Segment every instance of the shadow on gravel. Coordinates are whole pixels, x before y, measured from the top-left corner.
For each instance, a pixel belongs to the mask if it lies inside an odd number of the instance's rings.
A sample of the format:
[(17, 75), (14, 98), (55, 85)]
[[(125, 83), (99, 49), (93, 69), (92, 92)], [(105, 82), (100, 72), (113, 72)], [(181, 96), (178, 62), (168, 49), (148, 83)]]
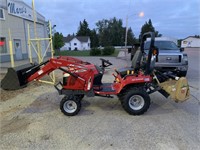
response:
[(89, 106), (91, 105), (89, 101), (84, 97), (81, 104), (82, 104), (81, 110), (80, 111), (78, 115), (81, 116), (88, 116), (94, 114), (95, 111), (90, 109)]
[(46, 93), (40, 96), (31, 104), (22, 112), (25, 113), (44, 113), (53, 111), (59, 109), (59, 104), (61, 99), (61, 95), (60, 97), (57, 92), (52, 92), (54, 93)]
[(0, 131), (1, 135), (2, 135), (6, 134), (20, 131), (24, 131), (31, 123), (32, 122), (28, 119), (24, 117), (23, 117), (18, 116), (14, 117), (10, 120), (3, 120), (1, 124), (1, 133)]
[(118, 99), (116, 98), (111, 99), (107, 98), (95, 97), (91, 97), (93, 98), (87, 98), (83, 99), (82, 104), (82, 108), (79, 114), (80, 115), (91, 115), (95, 113), (96, 112), (100, 112), (100, 111), (108, 113), (113, 113), (117, 111), (119, 112), (120, 111), (124, 111)]

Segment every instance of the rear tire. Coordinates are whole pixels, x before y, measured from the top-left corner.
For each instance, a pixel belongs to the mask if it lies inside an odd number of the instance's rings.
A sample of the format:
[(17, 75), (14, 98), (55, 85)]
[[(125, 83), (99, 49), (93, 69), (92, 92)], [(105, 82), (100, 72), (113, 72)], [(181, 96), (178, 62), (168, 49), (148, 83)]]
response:
[(68, 97), (65, 97), (61, 100), (60, 105), (61, 113), (62, 111), (65, 115), (70, 116), (74, 116), (78, 114), (81, 108), (81, 99), (78, 97), (70, 96), (66, 96)]
[(149, 109), (150, 103), (150, 98), (148, 94), (145, 90), (146, 89), (140, 88), (131, 88), (131, 90), (130, 88), (128, 92), (127, 90), (127, 93), (123, 100), (122, 105), (125, 111), (131, 115), (140, 115), (147, 111)]
[(122, 92), (117, 95), (117, 96), (120, 102), (122, 103), (123, 102), (123, 98), (125, 94), (125, 93)]

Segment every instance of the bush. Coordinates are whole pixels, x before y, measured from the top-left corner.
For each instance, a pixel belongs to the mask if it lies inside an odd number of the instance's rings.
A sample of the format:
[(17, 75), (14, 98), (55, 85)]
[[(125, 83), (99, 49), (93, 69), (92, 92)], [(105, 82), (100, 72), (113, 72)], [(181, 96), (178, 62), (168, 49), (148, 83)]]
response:
[(111, 46), (107, 46), (109, 47), (105, 47), (102, 52), (102, 55), (111, 55), (115, 52), (115, 48)]
[(92, 48), (90, 51), (90, 56), (97, 56), (101, 55), (101, 50), (98, 48)]

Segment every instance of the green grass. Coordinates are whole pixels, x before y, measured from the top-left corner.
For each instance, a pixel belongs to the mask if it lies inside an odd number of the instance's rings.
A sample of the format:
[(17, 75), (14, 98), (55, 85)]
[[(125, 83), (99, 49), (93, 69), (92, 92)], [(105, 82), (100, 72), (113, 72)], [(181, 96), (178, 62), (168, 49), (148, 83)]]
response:
[[(55, 51), (55, 56), (90, 56), (90, 51), (89, 50), (81, 51), (71, 51), (67, 50), (65, 51), (60, 51), (60, 53), (57, 51)], [(119, 52), (120, 51), (116, 50), (115, 51), (112, 55), (108, 55), (112, 57), (117, 57), (117, 56)], [(109, 56), (104, 56), (107, 57)], [(100, 56), (102, 56), (101, 54)]]
[(89, 50), (81, 51), (71, 51), (68, 50), (64, 51), (60, 51), (60, 53), (56, 51), (55, 54), (55, 55), (60, 56), (58, 55), (67, 56), (90, 56), (90, 51)]
[(119, 53), (119, 52), (120, 51), (115, 49), (115, 52), (110, 56), (117, 57)]

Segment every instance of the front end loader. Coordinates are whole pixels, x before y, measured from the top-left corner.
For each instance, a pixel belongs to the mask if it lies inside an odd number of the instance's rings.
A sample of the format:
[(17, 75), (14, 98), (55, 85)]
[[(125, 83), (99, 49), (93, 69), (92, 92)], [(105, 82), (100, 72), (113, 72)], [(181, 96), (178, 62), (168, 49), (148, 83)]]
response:
[[(150, 94), (157, 91), (166, 97), (170, 97), (177, 102), (181, 102), (189, 99), (190, 94), (187, 79), (183, 77), (179, 78), (170, 73), (171, 72), (162, 73), (154, 69), (156, 59), (158, 59), (159, 51), (154, 45), (154, 33), (150, 32), (144, 34), (141, 39), (140, 50), (137, 50), (132, 60), (132, 66), (125, 68), (116, 69), (114, 74), (113, 72), (114, 81), (107, 83), (102, 83), (102, 77), (103, 77), (105, 68), (113, 64), (108, 61), (109, 60), (101, 59), (102, 62), (100, 66), (97, 66), (88, 62), (83, 61), (79, 59), (67, 56), (61, 56), (56, 58), (52, 58), (47, 61), (40, 64), (31, 64), (14, 68), (9, 68), (7, 73), (1, 83), (1, 87), (5, 90), (14, 90), (24, 88), (30, 81), (37, 80), (57, 69), (63, 71), (63, 80), (54, 85), (59, 94), (64, 96), (60, 103), (60, 108), (63, 113), (68, 116), (73, 116), (79, 113), (81, 106), (81, 102), (84, 96), (92, 97), (97, 96), (112, 98), (115, 94), (119, 99), (122, 106), (126, 112), (132, 115), (140, 115), (147, 111), (150, 105)], [(144, 50), (144, 43), (147, 37), (151, 36), (151, 40), (147, 59)]]

